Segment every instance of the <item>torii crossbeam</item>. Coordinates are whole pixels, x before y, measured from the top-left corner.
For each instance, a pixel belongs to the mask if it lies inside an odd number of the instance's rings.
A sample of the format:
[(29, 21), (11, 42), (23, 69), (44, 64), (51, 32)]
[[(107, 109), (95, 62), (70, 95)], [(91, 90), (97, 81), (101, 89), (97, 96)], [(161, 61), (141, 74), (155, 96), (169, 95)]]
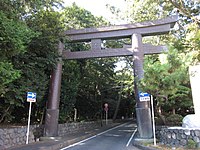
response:
[[(68, 50), (64, 50), (64, 44), (60, 42), (59, 45), (59, 51), (63, 59), (81, 59), (94, 58), (105, 57), (128, 56), (133, 56), (134, 70), (134, 87), (136, 98), (136, 112), (137, 122), (139, 134), (141, 138), (152, 138), (152, 126), (151, 119), (150, 106), (149, 101), (140, 101), (137, 93), (138, 93), (137, 83), (143, 76), (143, 58), (145, 54), (151, 54), (160, 53), (166, 50), (166, 46), (156, 46), (149, 44), (142, 44), (142, 37), (147, 36), (152, 36), (156, 35), (165, 34), (169, 32), (179, 18), (176, 16), (166, 18), (153, 21), (149, 21), (138, 23), (114, 26), (94, 28), (88, 28), (76, 30), (69, 30), (64, 32), (65, 36), (69, 37), (70, 42), (91, 42), (91, 50), (87, 51), (76, 51), (72, 52)], [(57, 127), (58, 123), (59, 108), (60, 94), (60, 89), (62, 69), (62, 62), (59, 61), (56, 68), (53, 73), (51, 78), (51, 82), (45, 122), (45, 135), (50, 137), (51, 136), (58, 136), (58, 131)], [(113, 39), (120, 39), (122, 38), (131, 38), (132, 44), (129, 46), (126, 45), (122, 48), (118, 48), (102, 49), (101, 46), (102, 40)]]

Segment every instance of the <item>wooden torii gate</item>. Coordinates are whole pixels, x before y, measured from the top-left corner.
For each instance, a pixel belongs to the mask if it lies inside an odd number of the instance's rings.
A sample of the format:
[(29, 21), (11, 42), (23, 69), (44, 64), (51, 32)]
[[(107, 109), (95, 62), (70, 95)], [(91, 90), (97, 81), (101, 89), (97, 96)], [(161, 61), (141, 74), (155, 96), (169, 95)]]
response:
[[(76, 30), (69, 30), (64, 33), (73, 42), (91, 42), (91, 51), (78, 51), (72, 52), (68, 50), (64, 50), (64, 44), (60, 42), (59, 45), (60, 60), (57, 65), (52, 74), (48, 102), (45, 123), (45, 136), (49, 137), (58, 135), (58, 122), (59, 112), (60, 90), (61, 86), (62, 64), (62, 59), (81, 59), (94, 58), (105, 57), (128, 56), (133, 56), (134, 72), (134, 89), (136, 97), (136, 111), (137, 123), (139, 134), (141, 138), (152, 138), (152, 125), (151, 120), (150, 105), (149, 101), (139, 101), (138, 90), (137, 85), (139, 80), (144, 77), (143, 64), (143, 58), (145, 54), (151, 54), (160, 53), (165, 50), (166, 50), (165, 46), (156, 46), (149, 44), (142, 44), (142, 37), (149, 36), (164, 34), (168, 33), (174, 25), (177, 20), (177, 16), (173, 16), (167, 18), (158, 20), (138, 23), (97, 28), (88, 28)], [(102, 49), (101, 46), (102, 40), (113, 39), (119, 39), (121, 38), (131, 38), (132, 44), (131, 46), (125, 46), (122, 48), (116, 48)]]

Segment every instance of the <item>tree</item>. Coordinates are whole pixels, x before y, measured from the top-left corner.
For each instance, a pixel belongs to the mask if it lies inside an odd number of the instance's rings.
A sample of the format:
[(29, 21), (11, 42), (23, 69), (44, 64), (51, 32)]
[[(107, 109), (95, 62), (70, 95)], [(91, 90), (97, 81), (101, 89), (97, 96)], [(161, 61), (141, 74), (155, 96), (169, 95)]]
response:
[(200, 9), (200, 2), (197, 0), (165, 0), (162, 2), (171, 3), (177, 10), (178, 8), (178, 12), (183, 16), (188, 18), (187, 19), (191, 20), (189, 21), (193, 20), (191, 21), (196, 22), (199, 24), (200, 22), (198, 18), (198, 16), (200, 12), (199, 7)]
[(38, 109), (34, 109), (33, 113), (36, 116), (34, 119), (42, 122), (42, 120), (44, 113), (44, 109), (46, 105), (48, 94), (48, 90), (51, 72), (55, 65), (57, 60), (58, 55), (57, 50), (57, 45), (60, 38), (60, 33), (62, 33), (62, 25), (60, 22), (60, 14), (57, 12), (45, 11), (41, 11), (36, 14), (37, 15), (33, 15), (27, 19), (27, 23), (31, 29), (41, 34), (38, 37), (33, 39), (29, 45), (28, 49), (29, 50), (22, 55), (15, 57), (14, 62), (15, 60), (16, 67), (22, 71), (23, 76), (13, 84), (20, 86), (20, 89), (18, 89), (16, 94), (20, 99), (21, 102), (24, 102), (24, 98), (27, 91), (33, 91), (37, 93), (37, 103), (32, 107), (36, 107)]
[(1, 93), (1, 105), (2, 109), (1, 116), (1, 121), (6, 122), (11, 121), (15, 122), (21, 120), (21, 122), (25, 121), (27, 113), (24, 113), (24, 111), (28, 110), (28, 103), (25, 102), (26, 96), (26, 92), (31, 91), (37, 92), (37, 102), (35, 108), (33, 112), (34, 115), (33, 120), (37, 121), (41, 120), (42, 112), (46, 102), (42, 100), (47, 98), (49, 79), (51, 70), (54, 65), (56, 61), (57, 53), (57, 47), (58, 39), (62, 30), (62, 26), (60, 26), (59, 13), (52, 10), (57, 1), (50, 1), (43, 3), (38, 2), (40, 1), (14, 1), (4, 0), (0, 7), (2, 8), (1, 12), (0, 17), (3, 21), (0, 22), (1, 34), (1, 44), (2, 60), (2, 71), (5, 65), (7, 69), (2, 77), (6, 76), (7, 84), (3, 96)]
[[(117, 101), (114, 115), (113, 116), (113, 120), (115, 120), (116, 119), (118, 115), (126, 117), (128, 117), (129, 114), (133, 112), (133, 107), (127, 106), (127, 104), (130, 105), (134, 106), (133, 104), (133, 100), (134, 98), (132, 97), (133, 89), (133, 78), (132, 67), (130, 70), (128, 66), (127, 66), (122, 69), (117, 71), (116, 70), (116, 74), (115, 81), (119, 88), (117, 89), (119, 89)], [(124, 112), (126, 113), (119, 114), (119, 110), (122, 109), (124, 110), (120, 112)], [(122, 105), (125, 107), (127, 108), (123, 108)], [(128, 109), (132, 108), (131, 109), (131, 110)], [(126, 65), (128, 65), (127, 63)], [(121, 104), (121, 108), (120, 106)]]
[[(60, 111), (60, 121), (64, 122), (71, 119), (75, 107), (78, 111), (79, 118), (86, 119), (95, 119), (99, 117), (101, 110), (101, 106), (100, 92), (104, 85), (107, 86), (113, 80), (112, 78), (115, 59), (93, 59), (89, 60), (84, 60), (64, 61), (62, 81), (62, 89)], [(66, 30), (71, 28), (76, 29), (91, 27), (96, 27), (101, 25), (105, 25), (108, 23), (101, 18), (103, 17), (95, 17), (88, 11), (84, 9), (79, 7), (74, 3), (71, 7), (67, 7), (63, 10), (63, 14), (62, 20), (64, 24)], [(71, 43), (66, 39), (64, 42), (66, 49), (73, 51), (86, 51), (90, 49), (90, 43), (83, 42), (77, 43)]]
[(95, 17), (92, 13), (85, 9), (77, 6), (76, 3), (73, 3), (72, 7), (66, 7), (63, 11), (63, 20), (65, 28), (66, 29), (77, 29), (91, 27), (96, 27), (109, 24), (101, 17)]
[[(131, 22), (139, 22), (149, 20), (153, 20), (166, 17), (166, 16), (175, 14), (179, 15), (180, 19), (178, 23), (179, 28), (171, 32), (170, 36), (160, 36), (153, 38), (149, 37), (143, 38), (143, 42), (148, 42), (156, 44), (160, 44), (160, 43), (169, 45), (168, 61), (164, 64), (159, 61), (159, 55), (147, 56), (145, 58), (145, 78), (141, 82), (143, 90), (151, 93), (156, 98), (158, 106), (162, 107), (164, 111), (170, 111), (164, 108), (170, 107), (173, 113), (175, 113), (175, 110), (183, 113), (187, 109), (192, 106), (191, 96), (191, 92), (189, 84), (189, 80), (187, 72), (188, 65), (192, 63), (193, 64), (199, 62), (199, 38), (200, 40), (199, 31), (199, 1), (191, 0), (193, 1), (185, 0), (155, 0), (157, 1), (149, 0), (140, 1), (136, 0), (128, 0), (127, 3), (129, 8), (125, 14), (120, 14), (120, 11), (116, 8), (112, 10), (117, 10), (112, 12), (122, 16), (120, 17), (125, 19)], [(193, 60), (188, 60), (188, 57), (193, 57)], [(176, 59), (179, 58), (180, 60)]]
[[(175, 111), (179, 109), (180, 110), (185, 113), (187, 109), (191, 108), (191, 90), (189, 84), (189, 77), (187, 69), (188, 69), (188, 65), (187, 65), (191, 60), (189, 56), (184, 54), (179, 54), (177, 50), (176, 50), (172, 47), (167, 55), (167, 58), (164, 58), (165, 62), (160, 62), (162, 61), (158, 60), (155, 62), (151, 60), (146, 61), (145, 64), (145, 74), (144, 78), (140, 83), (142, 90), (147, 92), (154, 96), (154, 98), (157, 102), (156, 106), (157, 114), (162, 118), (164, 123), (164, 121), (162, 111), (167, 112), (171, 111), (171, 112), (175, 114)], [(187, 104), (189, 105), (184, 105)]]
[(0, 53), (1, 51), (0, 60), (0, 72), (1, 76), (0, 85), (0, 92), (1, 98), (0, 96), (1, 102), (0, 100), (1, 105), (0, 122), (4, 120), (9, 120), (10, 112), (10, 110), (14, 107), (15, 103), (17, 105), (19, 104), (13, 98), (11, 99), (7, 99), (5, 98), (8, 92), (9, 93), (10, 93), (10, 89), (9, 85), (17, 79), (21, 78), (21, 70), (17, 69), (14, 64), (12, 60), (14, 56), (23, 54), (26, 50), (27, 52), (27, 47), (30, 42), (32, 38), (37, 36), (37, 33), (31, 30), (22, 20), (18, 19), (18, 15), (14, 13), (15, 11), (12, 6), (11, 2), (6, 0), (0, 2), (2, 4), (0, 7), (1, 7), (0, 16)]

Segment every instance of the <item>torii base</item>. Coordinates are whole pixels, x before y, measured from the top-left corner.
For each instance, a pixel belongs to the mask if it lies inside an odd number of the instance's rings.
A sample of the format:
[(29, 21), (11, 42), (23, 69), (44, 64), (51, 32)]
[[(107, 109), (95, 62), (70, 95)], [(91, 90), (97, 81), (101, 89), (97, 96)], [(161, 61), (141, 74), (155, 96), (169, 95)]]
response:
[(136, 112), (137, 124), (138, 128), (139, 138), (146, 139), (151, 139), (153, 135), (152, 126), (151, 116), (151, 112), (150, 108), (136, 108)]
[(58, 121), (59, 113), (59, 109), (47, 109), (46, 113), (45, 124), (44, 136), (49, 137), (54, 137), (58, 136)]

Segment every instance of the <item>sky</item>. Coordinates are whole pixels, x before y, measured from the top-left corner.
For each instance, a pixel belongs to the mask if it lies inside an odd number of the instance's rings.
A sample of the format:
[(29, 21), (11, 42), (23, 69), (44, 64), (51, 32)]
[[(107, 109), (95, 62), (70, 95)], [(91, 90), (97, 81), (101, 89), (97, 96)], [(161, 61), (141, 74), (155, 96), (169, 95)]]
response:
[[(110, 4), (112, 6), (116, 6), (114, 7), (120, 8), (121, 11), (125, 11), (127, 6), (125, 2), (125, 0), (64, 0), (65, 4), (65, 6), (71, 6), (74, 1), (79, 7), (80, 7), (84, 8), (89, 11), (95, 16), (102, 16), (113, 24), (117, 25), (120, 24), (126, 24), (127, 22), (123, 20), (117, 20), (116, 18), (110, 11), (106, 6), (106, 4)], [(116, 71), (120, 70), (125, 67), (125, 63), (121, 62), (119, 62), (115, 64), (117, 65), (117, 66), (115, 70)]]
[(126, 4), (124, 0), (64, 0), (65, 4), (65, 6), (69, 6), (74, 2), (80, 7), (85, 8), (85, 9), (90, 11), (93, 15), (98, 16), (102, 16), (109, 21), (114, 24), (122, 24), (126, 23), (125, 21), (121, 20), (116, 20), (115, 18), (106, 6), (106, 4), (111, 4), (109, 5), (115, 6), (121, 9), (122, 11), (125, 10), (127, 5)]

